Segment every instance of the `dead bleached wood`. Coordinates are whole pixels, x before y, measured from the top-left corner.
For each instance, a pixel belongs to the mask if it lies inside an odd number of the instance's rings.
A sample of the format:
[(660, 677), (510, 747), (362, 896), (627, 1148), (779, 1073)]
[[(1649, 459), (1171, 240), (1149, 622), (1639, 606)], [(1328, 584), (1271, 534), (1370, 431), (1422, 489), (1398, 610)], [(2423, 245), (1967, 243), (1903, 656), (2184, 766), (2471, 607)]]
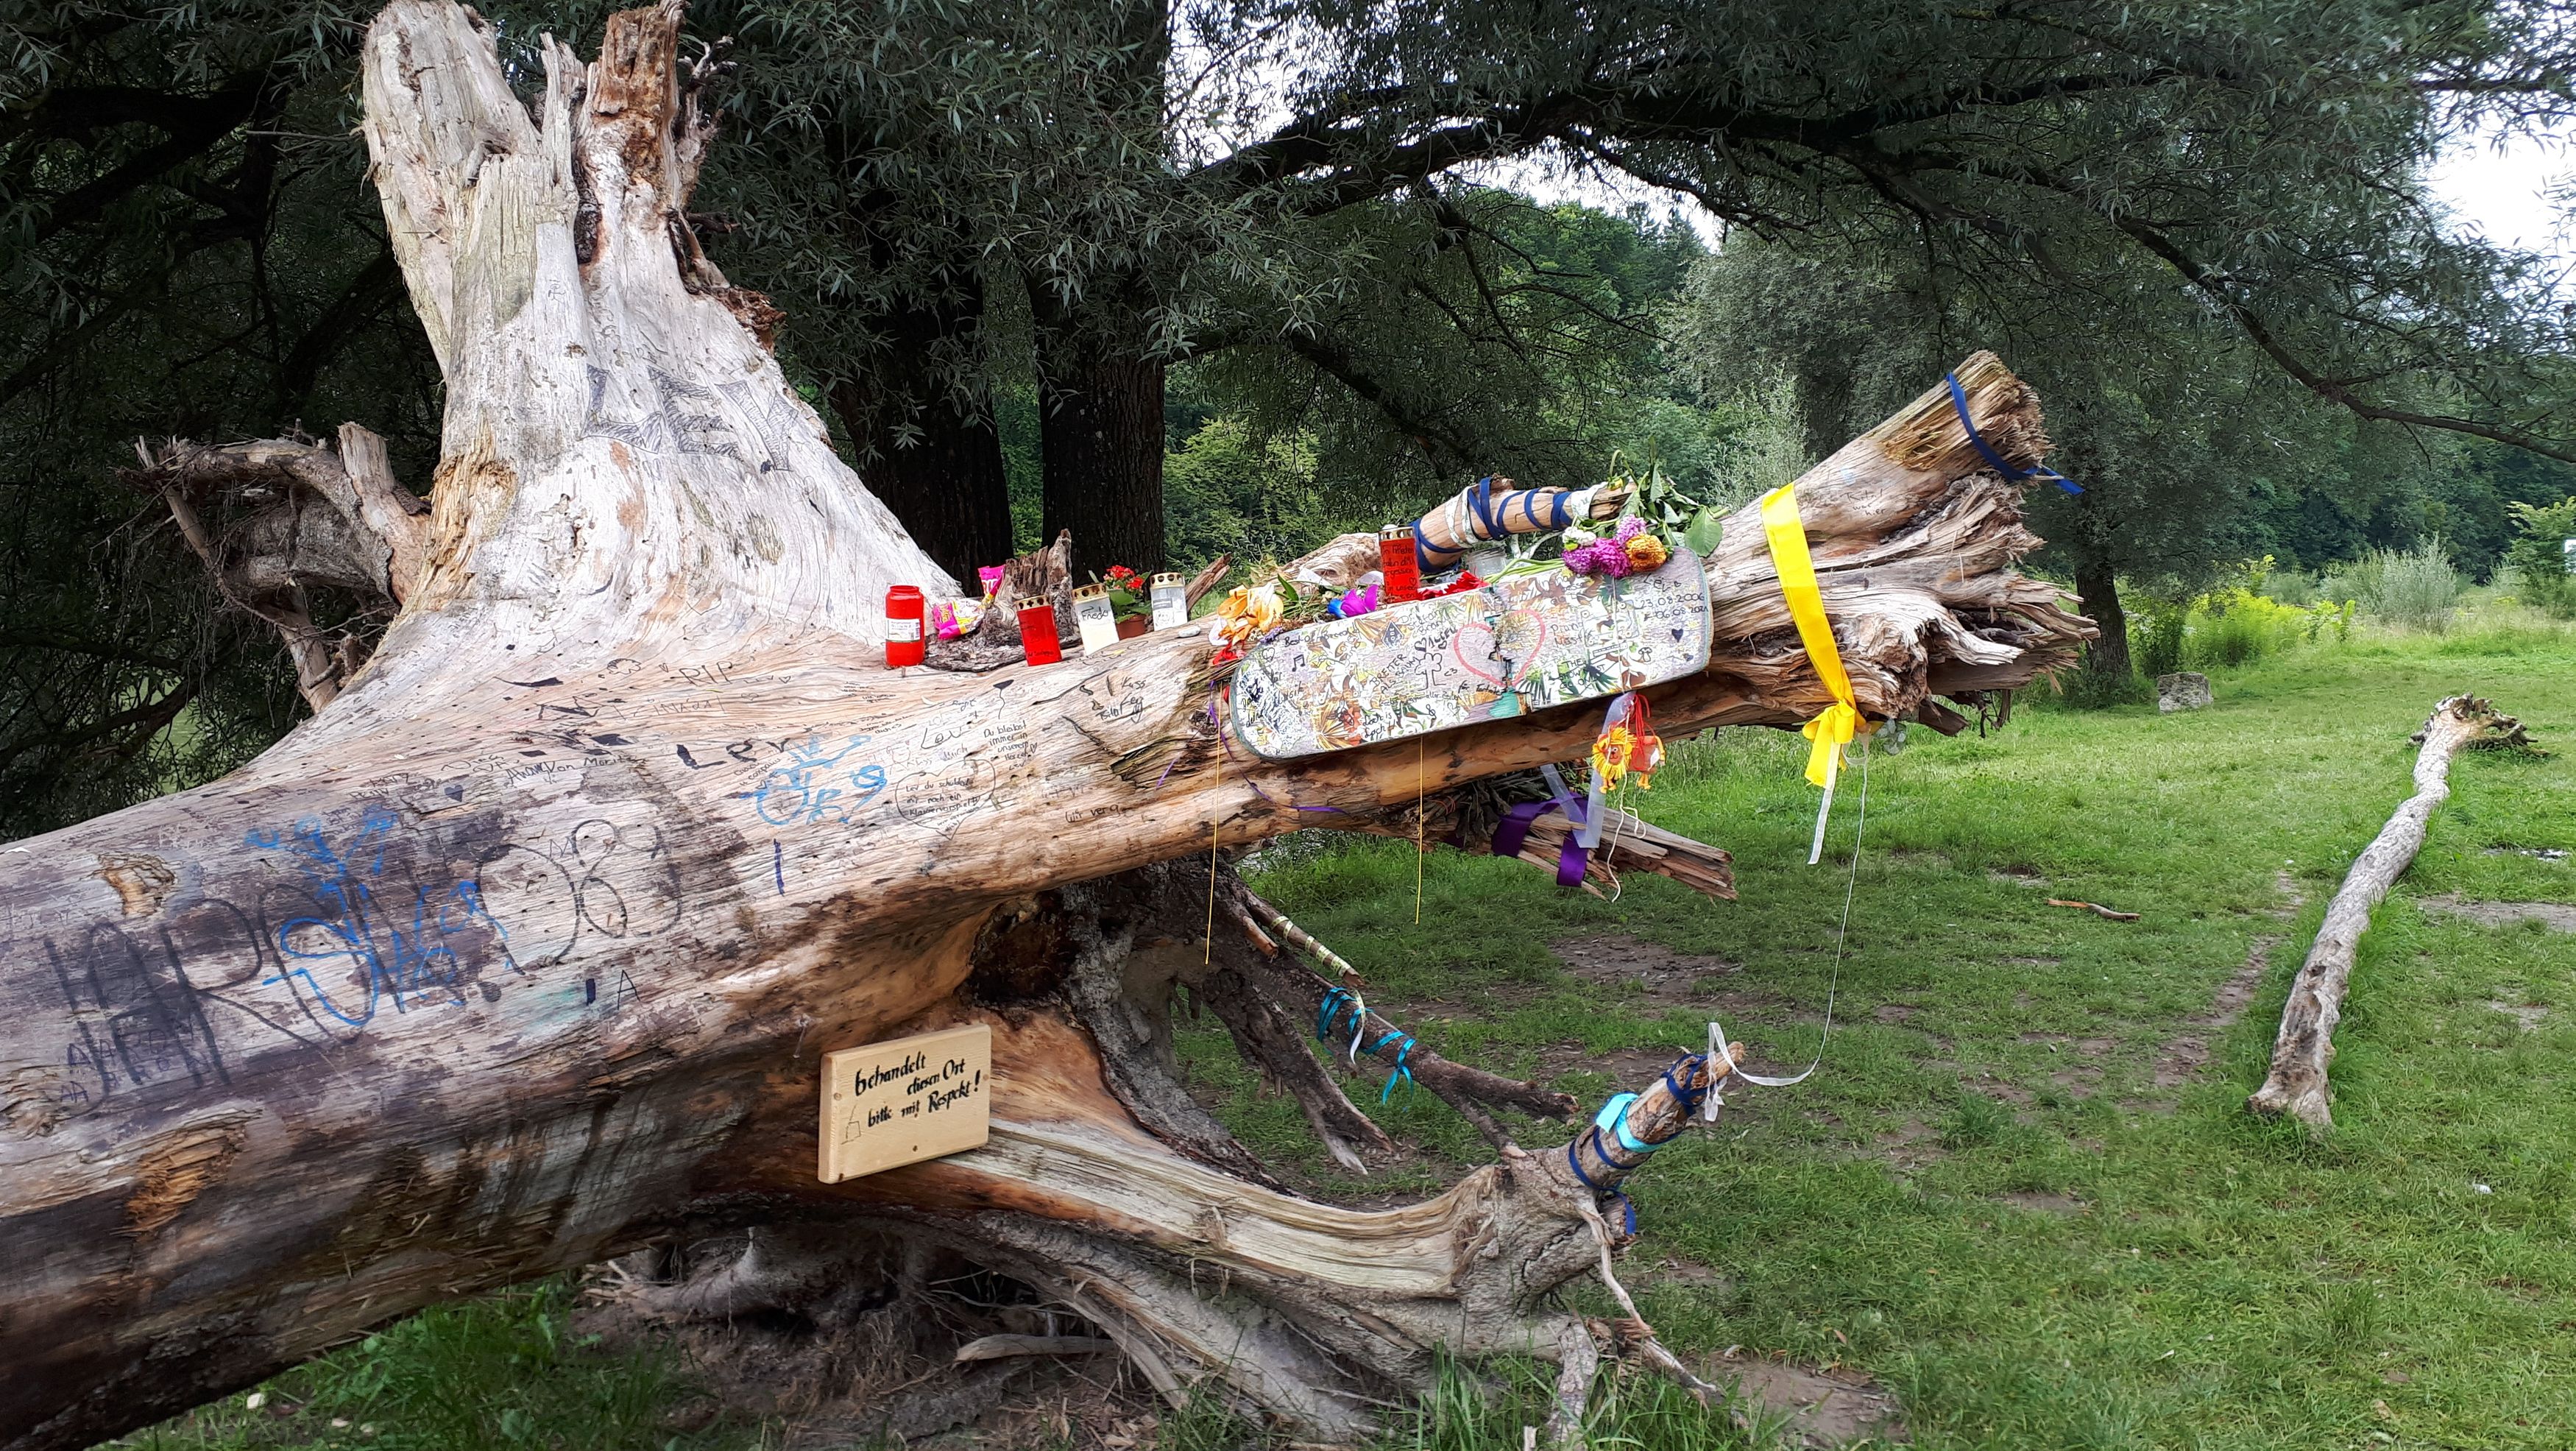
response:
[[(1314, 1206), (1238, 1172), (1163, 1058), (1172, 992), (1202, 990), (1242, 1041), (1278, 1043), (1321, 984), (1205, 920), (1205, 853), (1313, 824), (1314, 805), (1362, 815), (1585, 751), (1599, 713), (1584, 706), (1286, 764), (1229, 756), (1210, 718), (1204, 633), (1172, 630), (1048, 667), (889, 672), (882, 664), (886, 588), (956, 590), (846, 467), (763, 343), (775, 311), (722, 279), (684, 222), (706, 119), (682, 73), (676, 4), (612, 16), (594, 63), (542, 41), (543, 88), (524, 104), (494, 55), (494, 31), (449, 0), (396, 0), (360, 47), (365, 133), (395, 252), (445, 378), (444, 442), (416, 564), (375, 654), (292, 736), (232, 776), (0, 852), (0, 1447), (81, 1448), (237, 1388), (425, 1304), (605, 1259), (689, 1227), (794, 1217), (941, 1241), (1070, 1305), (1175, 1395), (1198, 1382), (1308, 1434), (1356, 1439), (1449, 1353), (1540, 1350), (1577, 1372), (1596, 1345), (1555, 1294), (1602, 1263), (1598, 1205), (1549, 1151), (1505, 1150), (1440, 1199), (1367, 1214)], [(1937, 387), (1800, 481), (1823, 591), (1866, 713), (1915, 715), (1933, 693), (2010, 688), (2067, 663), (2091, 628), (2011, 562), (2037, 543)], [(993, 1146), (837, 1186), (813, 1179), (816, 1078), (825, 1051), (974, 1019), (996, 1027)], [(1719, 644), (1711, 671), (1649, 692), (1667, 736), (1718, 724), (1796, 725), (1824, 705), (1747, 513), (1708, 563)], [(2036, 397), (1988, 354), (1960, 365), (1977, 428), (2018, 465), (2042, 452)], [(1356, 1156), (1383, 1146), (1332, 1080), (1283, 1083)], [(745, 1266), (711, 1298), (735, 1304), (798, 1278), (777, 1259)], [(1512, 1094), (1454, 1069), (1460, 1103)]]
[[(274, 438), (213, 447), (177, 442), (137, 445), (143, 467), (123, 475), (131, 485), (160, 495), (221, 600), (267, 621), (277, 632), (297, 670), (299, 690), (314, 711), (329, 704), (362, 667), (373, 644), (372, 632), (347, 623), (328, 630), (316, 624), (312, 596), (325, 588), (343, 595), (344, 615), (381, 625), (412, 594), (427, 564), (428, 505), (394, 480), (382, 438), (355, 423), (342, 425), (334, 444)], [(219, 531), (206, 521), (230, 519)]]
[(2412, 774), (2416, 792), (2401, 804), (2353, 864), (2328, 907), (2309, 953), (2290, 988), (2265, 1083), (2248, 1099), (2248, 1109), (2264, 1116), (2292, 1115), (2320, 1134), (2331, 1127), (2327, 1070), (2334, 1052), (2332, 1039), (2360, 943), (2374, 910), (2421, 849), (2431, 815), (2449, 795), (2448, 770), (2454, 754), (2466, 747), (2528, 745), (2528, 736), (2515, 718), (2496, 714), (2485, 700), (2463, 694), (2440, 702), (2415, 740), (2422, 745)]

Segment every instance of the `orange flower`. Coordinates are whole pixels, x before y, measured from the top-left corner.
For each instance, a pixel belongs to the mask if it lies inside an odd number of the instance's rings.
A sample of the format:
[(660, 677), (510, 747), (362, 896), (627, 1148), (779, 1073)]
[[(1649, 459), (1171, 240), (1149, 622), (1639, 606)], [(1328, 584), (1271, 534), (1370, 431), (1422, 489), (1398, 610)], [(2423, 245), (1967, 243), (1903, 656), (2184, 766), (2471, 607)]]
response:
[(1625, 551), (1631, 565), (1638, 570), (1651, 570), (1661, 567), (1670, 557), (1666, 546), (1651, 534), (1640, 533), (1626, 541)]
[(1258, 586), (1234, 588), (1216, 610), (1217, 622), (1211, 631), (1211, 642), (1240, 649), (1261, 636), (1278, 623), (1284, 612), (1284, 605), (1275, 583), (1265, 583)]

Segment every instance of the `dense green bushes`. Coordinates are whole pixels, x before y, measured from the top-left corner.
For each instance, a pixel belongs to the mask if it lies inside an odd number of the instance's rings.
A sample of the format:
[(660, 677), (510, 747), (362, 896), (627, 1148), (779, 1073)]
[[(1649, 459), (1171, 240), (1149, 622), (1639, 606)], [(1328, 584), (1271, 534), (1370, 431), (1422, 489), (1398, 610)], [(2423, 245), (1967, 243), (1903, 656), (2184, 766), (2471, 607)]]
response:
[(2576, 538), (2576, 495), (2551, 505), (2515, 504), (2511, 510), (2520, 533), (2505, 553), (2505, 563), (2514, 572), (2516, 597), (2561, 618), (2576, 618), (2576, 574), (2571, 574), (2564, 542)]
[(2182, 599), (2147, 598), (2132, 623), (2131, 652), (2141, 674), (2150, 677), (2179, 670), (2240, 667), (2302, 641), (2315, 641), (2331, 631), (2336, 638), (2348, 636), (2352, 606), (2318, 598), (2314, 583), (2292, 573), (2275, 585), (2274, 560), (2269, 555), (2237, 565), (2232, 579), (2205, 592)]

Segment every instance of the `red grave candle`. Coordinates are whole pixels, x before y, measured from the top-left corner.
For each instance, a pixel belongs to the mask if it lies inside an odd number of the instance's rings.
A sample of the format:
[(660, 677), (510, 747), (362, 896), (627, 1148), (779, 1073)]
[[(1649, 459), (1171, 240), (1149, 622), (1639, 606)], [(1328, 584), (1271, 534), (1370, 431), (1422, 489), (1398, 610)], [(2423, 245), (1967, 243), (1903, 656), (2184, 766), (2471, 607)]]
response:
[(1019, 599), (1016, 609), (1026, 661), (1032, 665), (1056, 663), (1062, 659), (1053, 603), (1045, 596)]
[(924, 663), (926, 649), (925, 632), (926, 600), (921, 590), (909, 585), (895, 585), (889, 589), (886, 601), (887, 631), (886, 641), (887, 663), (891, 669)]
[(1411, 526), (1395, 525), (1381, 529), (1379, 540), (1380, 565), (1382, 577), (1382, 598), (1388, 602), (1406, 602), (1421, 598), (1419, 567), (1414, 530)]

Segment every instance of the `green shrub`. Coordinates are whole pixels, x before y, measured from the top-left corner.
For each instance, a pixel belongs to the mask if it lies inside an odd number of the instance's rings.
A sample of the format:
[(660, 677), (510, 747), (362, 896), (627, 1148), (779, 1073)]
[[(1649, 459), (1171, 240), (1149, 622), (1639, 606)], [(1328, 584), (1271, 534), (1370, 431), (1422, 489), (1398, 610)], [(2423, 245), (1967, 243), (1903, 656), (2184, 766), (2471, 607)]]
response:
[(2439, 633), (2446, 631), (2467, 584), (2437, 537), (2410, 551), (2375, 550), (2333, 576), (2329, 592), (2357, 601), (2361, 610), (2387, 623)]
[(2524, 602), (2560, 618), (2576, 618), (2576, 576), (2568, 572), (2568, 556), (2564, 551), (2565, 540), (2576, 537), (2576, 495), (2551, 505), (2516, 503), (2509, 508), (2521, 531), (2507, 549), (2504, 561), (2516, 574), (2515, 594)]
[(2183, 662), (2188, 619), (2188, 605), (2154, 602), (2141, 611), (2132, 629), (2132, 655), (2140, 674), (2150, 678), (2180, 670)]
[(2275, 573), (2271, 555), (2237, 563), (2228, 581), (2181, 602), (2150, 598), (2137, 612), (2132, 631), (2132, 654), (2142, 675), (2150, 678), (2180, 670), (2240, 667), (2305, 639), (2313, 642), (2335, 614), (2334, 606), (2299, 607), (2318, 595), (2317, 582), (2295, 572)]
[(2322, 597), (2323, 580), (2319, 575), (2292, 569), (2272, 571), (2260, 585), (2260, 593), (2283, 605), (2304, 609), (2317, 605)]
[(2188, 625), (2183, 656), (2193, 668), (2240, 667), (2299, 641), (2314, 614), (2258, 594), (2231, 590), (2207, 595), (2196, 601)]

